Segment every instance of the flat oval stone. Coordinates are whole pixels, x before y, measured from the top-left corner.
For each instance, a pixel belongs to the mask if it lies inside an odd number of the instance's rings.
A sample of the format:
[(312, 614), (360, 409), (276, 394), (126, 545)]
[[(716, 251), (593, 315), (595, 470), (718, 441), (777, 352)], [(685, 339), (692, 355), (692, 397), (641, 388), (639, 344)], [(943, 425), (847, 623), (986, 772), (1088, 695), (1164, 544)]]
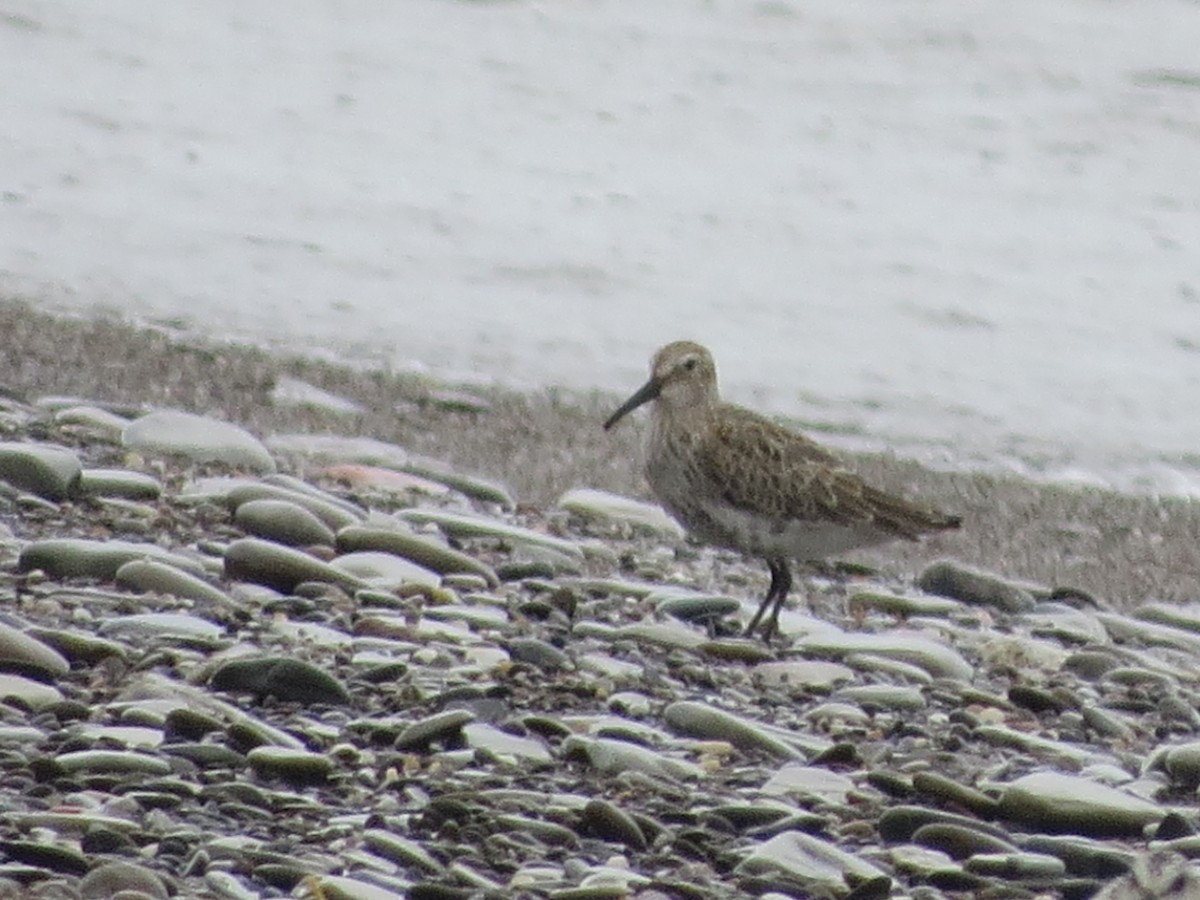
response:
[(416, 866), (436, 876), (445, 873), (445, 866), (433, 857), (419, 842), (402, 837), (384, 829), (368, 828), (363, 831), (363, 842), (374, 852), (386, 859), (408, 866)]
[(854, 680), (854, 671), (846, 665), (818, 660), (786, 660), (763, 662), (753, 667), (752, 674), (765, 685), (777, 687), (787, 686), (804, 687), (813, 687), (828, 689), (839, 683)]
[(593, 799), (586, 804), (580, 816), (580, 826), (582, 833), (629, 847), (636, 851), (645, 851), (648, 846), (647, 838), (634, 818), (613, 804), (603, 800)]
[(221, 608), (232, 608), (236, 606), (232, 598), (216, 587), (190, 573), (163, 562), (154, 560), (138, 559), (125, 563), (115, 572), (115, 580), (118, 586), (141, 592), (150, 592), (211, 603)]
[(558, 507), (582, 518), (622, 523), (636, 531), (681, 540), (685, 535), (684, 529), (658, 505), (643, 502), (601, 490), (578, 488), (568, 491), (560, 496), (557, 502)]
[(1000, 725), (983, 725), (974, 729), (973, 736), (977, 739), (999, 747), (1016, 748), (1031, 754), (1050, 757), (1081, 764), (1088, 762), (1096, 755), (1096, 751), (1086, 746), (1058, 740)]
[(0, 672), (0, 698), (15, 698), (29, 708), (36, 710), (62, 702), (63, 696), (57, 688), (19, 675)]
[(409, 900), (410, 896), (409, 890), (399, 890), (393, 891), (361, 879), (323, 874), (312, 876), (309, 884), (319, 889), (324, 900)]
[(910, 711), (923, 709), (927, 705), (925, 697), (919, 689), (894, 685), (859, 685), (842, 687), (831, 698), (836, 701), (850, 701), (866, 709)]
[(366, 412), (359, 404), (324, 390), (302, 380), (286, 376), (282, 376), (276, 379), (270, 394), (272, 404), (284, 407), (295, 406), (341, 414), (356, 415)]
[(679, 701), (669, 705), (663, 712), (663, 721), (667, 726), (680, 733), (693, 737), (726, 741), (741, 750), (765, 752), (773, 756), (788, 759), (803, 758), (803, 753), (755, 723), (719, 709), (711, 705), (694, 701)]
[(76, 454), (70, 449), (53, 444), (8, 442), (0, 442), (0, 481), (5, 481), (18, 489), (55, 502), (61, 502), (78, 496), (82, 466)]
[(945, 805), (960, 807), (969, 810), (983, 818), (991, 819), (995, 817), (998, 804), (997, 799), (980, 791), (935, 772), (916, 772), (912, 778), (912, 787), (917, 793), (934, 799)]
[(120, 774), (130, 774), (139, 773), (158, 776), (167, 775), (171, 770), (170, 764), (158, 756), (134, 751), (100, 750), (82, 750), (58, 755), (53, 757), (55, 764), (69, 774), (80, 772)]
[(516, 504), (508, 490), (498, 483), (476, 476), (461, 473), (436, 460), (413, 460), (401, 467), (407, 471), (422, 477), (445, 485), (468, 497), (482, 502), (495, 504), (506, 510), (514, 509)]
[(1128, 872), (1134, 855), (1122, 847), (1105, 842), (1073, 835), (1032, 835), (1022, 842), (1022, 847), (1025, 851), (1054, 856), (1062, 860), (1070, 873), (1082, 877), (1109, 879)]
[(1056, 773), (1040, 772), (1024, 776), (1004, 786), (998, 809), (1000, 817), (1037, 830), (1053, 833), (1072, 833), (1098, 837), (1140, 836), (1145, 826), (1156, 823), (1166, 815), (1165, 809), (1127, 793), (1077, 776)]
[(0, 661), (6, 669), (18, 668), (23, 671), (31, 671), (51, 677), (60, 677), (68, 673), (71, 665), (58, 651), (23, 631), (0, 622)]
[(409, 725), (396, 737), (394, 745), (397, 750), (426, 750), (430, 744), (436, 741), (442, 741), (460, 734), (463, 727), (475, 720), (475, 715), (468, 710), (460, 709), (451, 709), (427, 717)]
[(662, 622), (644, 621), (634, 622), (611, 631), (611, 640), (631, 640), (684, 649), (696, 649), (705, 643), (704, 637), (694, 629), (687, 627), (675, 619)]
[(59, 408), (54, 413), (54, 421), (59, 424), (81, 427), (115, 442), (119, 440), (120, 434), (131, 420), (110, 410), (85, 403), (72, 403), (71, 405)]
[(794, 764), (789, 764), (784, 766), (763, 784), (760, 790), (765, 794), (776, 796), (795, 796), (805, 801), (813, 801), (843, 805), (849, 795), (856, 787), (851, 779), (821, 767)]
[(24, 864), (42, 872), (49, 871), (78, 876), (86, 872), (88, 867), (88, 859), (75, 846), (50, 844), (40, 841), (12, 840), (0, 840), (0, 851), (5, 854), (6, 861), (5, 870), (16, 864)]
[(897, 630), (881, 634), (828, 632), (804, 636), (797, 639), (793, 648), (806, 654), (842, 656), (853, 653), (868, 653), (900, 660), (923, 668), (933, 677), (946, 677), (969, 681), (976, 670), (952, 646), (934, 640), (922, 634), (906, 630)]
[(916, 829), (911, 839), (913, 843), (944, 852), (954, 859), (961, 860), (980, 853), (999, 854), (1018, 852), (1018, 848), (1011, 842), (1002, 840), (980, 830), (953, 823), (931, 823)]
[(203, 575), (203, 566), (190, 558), (168, 551), (154, 544), (114, 540), (105, 541), (70, 538), (35, 541), (22, 548), (18, 561), (18, 570), (24, 572), (40, 569), (53, 578), (85, 577), (108, 581), (113, 580), (119, 568), (129, 561), (146, 558), (158, 560), (197, 575)]
[(1034, 609), (1021, 617), (1021, 621), (1026, 624), (1033, 635), (1041, 637), (1046, 636), (1074, 643), (1100, 645), (1111, 643), (1107, 630), (1092, 611), (1077, 609), (1061, 603), (1039, 603)]
[(387, 552), (369, 551), (359, 551), (339, 556), (330, 563), (332, 567), (360, 579), (376, 589), (393, 590), (409, 584), (421, 585), (427, 588), (437, 588), (441, 582), (439, 575), (409, 560)]
[(458, 537), (487, 537), (522, 544), (546, 547), (583, 563), (583, 553), (575, 543), (525, 528), (482, 517), (427, 509), (414, 508), (400, 511), (397, 516), (402, 519), (420, 524), (433, 523), (446, 533)]
[(276, 778), (297, 785), (323, 784), (332, 772), (334, 767), (333, 762), (325, 755), (311, 751), (272, 746), (260, 746), (252, 749), (246, 754), (246, 759), (257, 774), (263, 777)]
[(965, 868), (968, 872), (984, 876), (1017, 881), (1030, 880), (1053, 880), (1063, 878), (1067, 872), (1065, 864), (1059, 859), (1053, 856), (1018, 851), (1014, 850), (1009, 852), (987, 853), (977, 853), (965, 861)]
[(574, 849), (579, 846), (579, 839), (574, 831), (556, 823), (526, 816), (511, 814), (502, 814), (495, 817), (496, 823), (508, 831), (532, 835), (541, 843), (553, 847), (564, 847)]
[(1134, 609), (1133, 616), (1140, 619), (1200, 633), (1200, 603), (1193, 602), (1180, 604), (1154, 603), (1144, 604)]
[(1154, 754), (1146, 764), (1146, 768), (1161, 768), (1170, 776), (1172, 783), (1180, 785), (1189, 790), (1195, 790), (1200, 784), (1200, 741), (1193, 741), (1163, 748)]
[(545, 744), (532, 738), (521, 737), (507, 733), (489, 724), (476, 722), (465, 724), (461, 729), (468, 745), (478, 750), (484, 750), (500, 758), (508, 758), (512, 764), (525, 764), (529, 762), (548, 763), (553, 759)]
[(953, 598), (969, 604), (993, 606), (1005, 612), (1019, 613), (1031, 610), (1035, 604), (1034, 595), (1024, 587), (1017, 585), (991, 573), (971, 568), (952, 561), (939, 561), (928, 566), (918, 577), (917, 583), (920, 588), (930, 593)]
[(1165, 646), (1175, 648), (1200, 657), (1200, 635), (1189, 629), (1138, 619), (1115, 613), (1097, 613), (1097, 617), (1107, 630), (1108, 634), (1117, 642), (1126, 642), (1148, 646)]
[(1121, 665), (1121, 660), (1114, 654), (1106, 650), (1082, 650), (1068, 656), (1062, 663), (1062, 670), (1074, 673), (1077, 677), (1089, 681), (1098, 681), (1107, 673)]
[(121, 469), (84, 469), (81, 476), (79, 488), (81, 495), (92, 497), (118, 498), (139, 501), (155, 500), (161, 496), (162, 486), (158, 479), (143, 473)]
[(741, 608), (740, 601), (731, 597), (682, 589), (658, 589), (647, 596), (647, 602), (654, 606), (656, 612), (662, 615), (670, 615), (682, 621), (704, 623), (734, 614)]
[(931, 823), (948, 823), (980, 831), (998, 840), (1007, 841), (1011, 838), (1004, 829), (965, 815), (924, 807), (901, 805), (885, 809), (878, 821), (877, 826), (880, 837), (887, 843), (909, 842), (919, 829)]
[(131, 891), (148, 900), (168, 900), (170, 895), (162, 879), (153, 871), (131, 863), (122, 861), (103, 862), (87, 873), (79, 882), (78, 889), (80, 896), (86, 900), (107, 900), (122, 891)]
[(507, 642), (508, 655), (515, 661), (526, 663), (547, 671), (557, 671), (566, 667), (569, 659), (566, 653), (553, 645), (538, 638), (526, 637), (516, 637)]
[(368, 582), (297, 550), (257, 538), (242, 538), (231, 543), (226, 549), (224, 557), (226, 576), (231, 579), (247, 581), (268, 586), (289, 594), (302, 582), (318, 582), (334, 584), (350, 592), (369, 587)]
[(259, 499), (242, 503), (235, 509), (234, 520), (236, 524), (250, 534), (290, 546), (305, 546), (312, 545), (333, 546), (335, 538), (332, 530), (319, 518), (305, 507), (287, 500), (269, 499)]
[(950, 615), (962, 610), (962, 605), (955, 600), (937, 596), (919, 595), (899, 595), (873, 591), (858, 591), (847, 600), (847, 608), (852, 611), (863, 609), (875, 610), (882, 613), (909, 618), (919, 615), (936, 616)]
[(448, 495), (453, 490), (448, 486), (414, 474), (380, 466), (350, 463), (325, 466), (315, 474), (321, 478), (350, 486), (359, 492), (384, 492), (394, 494), (409, 494), (414, 493), (437, 497)]
[(230, 486), (224, 495), (225, 502), (234, 510), (246, 503), (258, 500), (276, 500), (289, 502), (307, 509), (333, 531), (360, 522), (364, 516), (362, 512), (320, 492), (297, 489), (289, 485), (271, 483), (264, 480), (250, 483), (242, 482)]
[(209, 682), (211, 688), (232, 693), (251, 693), (260, 697), (273, 696), (280, 700), (311, 704), (344, 705), (350, 703), (350, 697), (345, 687), (334, 677), (311, 663), (289, 657), (258, 657), (251, 659), (238, 659), (225, 662), (213, 674)]
[(130, 423), (121, 434), (125, 446), (143, 453), (179, 456), (197, 463), (215, 462), (259, 472), (275, 472), (275, 463), (264, 445), (243, 428), (218, 419), (177, 410), (160, 410), (143, 416)]
[(451, 573), (468, 573), (482, 575), (489, 587), (497, 587), (500, 582), (494, 570), (486, 564), (439, 542), (404, 530), (355, 525), (340, 529), (336, 538), (338, 551), (343, 552), (370, 550), (391, 553), (409, 560), (425, 568), (444, 575)]
[(398, 445), (366, 437), (347, 437), (336, 435), (301, 433), (276, 433), (267, 437), (264, 442), (275, 453), (311, 460), (332, 463), (347, 462), (396, 467), (401, 467), (408, 463), (410, 456), (407, 450)]
[(129, 650), (122, 644), (111, 640), (100, 638), (89, 632), (34, 627), (29, 629), (28, 634), (55, 650), (68, 660), (93, 665), (110, 656), (124, 660)]
[(734, 870), (735, 874), (745, 876), (779, 871), (795, 877), (803, 887), (836, 893), (845, 891), (847, 876), (863, 881), (886, 877), (885, 873), (873, 865), (831, 843), (797, 831), (786, 831), (757, 846)]
[(562, 752), (570, 757), (583, 757), (602, 775), (618, 775), (628, 770), (671, 780), (694, 780), (704, 777), (704, 770), (696, 764), (667, 756), (649, 748), (614, 739), (585, 737), (574, 734), (562, 743)]
[(889, 680), (907, 682), (911, 684), (925, 685), (932, 684), (935, 679), (927, 670), (916, 665), (897, 659), (885, 657), (877, 654), (859, 652), (846, 654), (843, 658), (843, 662), (857, 672), (862, 673), (885, 674)]
[(104, 620), (98, 629), (101, 635), (128, 639), (177, 638), (204, 641), (215, 641), (223, 636), (225, 631), (223, 626), (199, 617), (183, 613), (146, 613), (120, 616)]
[(729, 638), (709, 640), (697, 645), (697, 650), (707, 659), (755, 664), (761, 664), (768, 660), (774, 659), (774, 653), (760, 642), (744, 638)]

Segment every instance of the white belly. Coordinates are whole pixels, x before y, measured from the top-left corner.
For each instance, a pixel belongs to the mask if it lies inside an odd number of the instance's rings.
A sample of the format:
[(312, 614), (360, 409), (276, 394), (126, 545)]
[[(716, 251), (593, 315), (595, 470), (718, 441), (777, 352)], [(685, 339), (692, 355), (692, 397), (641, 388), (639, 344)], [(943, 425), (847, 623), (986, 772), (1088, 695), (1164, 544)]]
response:
[(772, 520), (723, 504), (709, 502), (702, 504), (705, 515), (723, 531), (724, 535), (697, 535), (702, 538), (726, 544), (749, 554), (769, 558), (791, 558), (803, 560), (815, 560), (888, 541), (889, 536), (877, 529), (864, 526), (847, 526), (829, 522), (790, 520), (782, 522)]

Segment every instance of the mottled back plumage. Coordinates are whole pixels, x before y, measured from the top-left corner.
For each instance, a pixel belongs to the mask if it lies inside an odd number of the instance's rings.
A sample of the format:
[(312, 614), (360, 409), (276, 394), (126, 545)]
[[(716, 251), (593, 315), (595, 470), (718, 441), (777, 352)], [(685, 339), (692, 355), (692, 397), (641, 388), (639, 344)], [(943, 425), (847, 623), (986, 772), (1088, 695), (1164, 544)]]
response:
[(693, 342), (681, 341), (664, 346), (653, 358), (650, 379), (604, 423), (607, 429), (639, 405), (654, 401), (646, 451), (646, 477), (661, 503), (698, 539), (765, 558), (772, 571), (772, 589), (747, 631), (753, 631), (772, 599), (777, 601), (765, 634), (769, 637), (791, 580), (787, 559), (814, 559), (899, 538), (915, 540), (925, 533), (958, 527), (960, 519), (883, 492), (864, 482), (818, 444), (751, 411), (720, 400), (714, 361), (706, 348)]

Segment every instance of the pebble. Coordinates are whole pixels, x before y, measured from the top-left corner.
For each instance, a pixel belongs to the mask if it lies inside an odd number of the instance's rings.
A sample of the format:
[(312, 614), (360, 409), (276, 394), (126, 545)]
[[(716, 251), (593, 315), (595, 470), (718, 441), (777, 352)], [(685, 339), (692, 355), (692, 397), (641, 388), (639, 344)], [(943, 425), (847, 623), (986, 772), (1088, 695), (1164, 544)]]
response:
[(332, 531), (361, 522), (364, 515), (361, 510), (315, 489), (298, 489), (291, 483), (278, 484), (263, 480), (249, 482), (239, 479), (226, 482), (223, 499), (234, 512), (244, 504), (263, 500), (284, 502), (303, 508), (316, 517)]
[(1020, 613), (1033, 609), (1036, 600), (1029, 590), (991, 573), (985, 572), (950, 561), (939, 561), (928, 566), (917, 579), (918, 586), (929, 593), (952, 598), (970, 604), (992, 606), (1006, 613)]
[(351, 701), (347, 690), (338, 680), (322, 669), (308, 662), (288, 657), (262, 657), (251, 659), (239, 659), (226, 662), (214, 671), (208, 682), (213, 689), (233, 693), (250, 693), (260, 697), (272, 696), (279, 700), (310, 704), (344, 705)]
[(0, 667), (8, 671), (17, 670), (39, 675), (48, 679), (53, 679), (66, 675), (70, 668), (69, 662), (55, 649), (25, 631), (0, 622)]
[(807, 654), (842, 656), (865, 653), (910, 663), (924, 670), (931, 676), (971, 680), (974, 668), (952, 647), (921, 634), (905, 630), (896, 630), (881, 634), (822, 633), (803, 637), (793, 647)]
[(112, 582), (121, 567), (131, 561), (145, 559), (156, 560), (199, 576), (204, 574), (203, 566), (194, 559), (150, 543), (137, 543), (119, 540), (94, 540), (75, 538), (61, 538), (31, 542), (21, 549), (17, 564), (18, 572), (40, 570), (48, 577), (57, 579), (80, 577)]
[(1054, 772), (1040, 772), (1023, 776), (1004, 786), (997, 810), (999, 816), (1024, 826), (1052, 833), (1073, 833), (1096, 837), (1133, 836), (1140, 835), (1146, 826), (1157, 823), (1166, 815), (1166, 811), (1157, 805), (1116, 789), (1077, 776)]
[(246, 760), (259, 776), (267, 779), (277, 778), (290, 784), (303, 786), (322, 784), (328, 779), (334, 768), (332, 760), (322, 754), (301, 750), (269, 746), (259, 746), (251, 749), (246, 755)]
[(483, 577), (487, 587), (497, 587), (500, 581), (493, 568), (471, 556), (429, 538), (396, 528), (386, 528), (350, 525), (343, 528), (336, 535), (337, 550), (344, 553), (372, 550), (395, 554), (434, 572), (444, 575), (455, 573), (477, 574)]
[(271, 403), (280, 406), (303, 407), (343, 415), (361, 415), (367, 411), (359, 404), (324, 390), (300, 379), (284, 376), (276, 379), (270, 394)]
[(556, 503), (558, 507), (584, 519), (621, 524), (637, 531), (679, 541), (685, 537), (684, 529), (660, 507), (607, 492), (591, 489), (574, 489), (563, 494)]
[(402, 511), (399, 515), (403, 520), (419, 524), (435, 524), (448, 535), (465, 538), (482, 537), (547, 549), (579, 562), (584, 558), (578, 544), (529, 529), (478, 516), (415, 508)]
[[(369, 437), (278, 435), (263, 442), (224, 422), (196, 415), (174, 436), (167, 416), (65, 398), (39, 409), (4, 399), (14, 471), (37, 471), (40, 483), (12, 477), (0, 503), (0, 589), (8, 597), (0, 631), (0, 775), (6, 787), (3, 878), (20, 879), (52, 896), (454, 898), (477, 896), (690, 897), (1086, 896), (1106, 884), (1135, 885), (1157, 851), (1200, 853), (1194, 822), (1200, 773), (1200, 605), (1149, 602), (1129, 613), (945, 560), (913, 583), (860, 570), (852, 582), (801, 576), (816, 614), (787, 610), (780, 644), (736, 638), (737, 621), (762, 596), (763, 574), (755, 562), (681, 541), (679, 527), (655, 506), (577, 486), (550, 509), (519, 508), (504, 487)], [(286, 383), (279, 402), (324, 403), (337, 416), (338, 400)], [(213, 476), (209, 461), (239, 470)]]
[(149, 559), (135, 559), (121, 565), (114, 574), (115, 583), (120, 587), (139, 592), (150, 592), (210, 604), (220, 609), (231, 609), (237, 606), (231, 597), (205, 580), (167, 563)]
[(68, 448), (58, 445), (28, 442), (0, 442), (0, 481), (6, 482), (19, 490), (26, 491), (49, 501), (61, 502), (79, 496), (82, 471), (82, 465), (76, 454)]
[(703, 703), (692, 701), (679, 701), (663, 709), (663, 720), (668, 726), (680, 733), (693, 737), (726, 741), (733, 746), (747, 752), (760, 752), (787, 759), (804, 757), (802, 751), (752, 722)]
[(255, 538), (241, 538), (230, 544), (224, 552), (225, 574), (230, 579), (247, 581), (268, 586), (284, 592), (291, 592), (300, 584), (306, 582), (324, 582), (351, 591), (371, 586), (365, 580), (297, 550), (276, 543)]
[(259, 499), (243, 502), (235, 509), (234, 522), (249, 534), (290, 546), (299, 547), (314, 545), (333, 546), (335, 541), (334, 531), (305, 507), (287, 500), (269, 499)]
[(213, 418), (176, 410), (160, 410), (135, 419), (122, 431), (122, 441), (126, 447), (144, 454), (157, 454), (183, 458), (195, 463), (214, 462), (258, 472), (273, 472), (276, 467), (274, 460), (264, 445), (247, 431), (239, 426)]
[(148, 474), (121, 469), (103, 468), (90, 468), (82, 471), (79, 484), (80, 496), (112, 498), (121, 498), (136, 501), (155, 501), (162, 495), (162, 485), (159, 480)]

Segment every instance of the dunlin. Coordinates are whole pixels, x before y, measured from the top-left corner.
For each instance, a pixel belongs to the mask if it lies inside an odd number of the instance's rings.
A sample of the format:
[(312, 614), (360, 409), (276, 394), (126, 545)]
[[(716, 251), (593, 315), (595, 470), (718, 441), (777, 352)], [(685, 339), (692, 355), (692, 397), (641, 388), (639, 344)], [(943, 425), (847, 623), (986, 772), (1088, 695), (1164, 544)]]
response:
[(688, 340), (665, 345), (652, 358), (650, 379), (603, 423), (608, 430), (634, 409), (653, 401), (646, 453), (646, 476), (654, 493), (672, 515), (699, 540), (765, 559), (771, 573), (770, 589), (744, 633), (752, 636), (769, 609), (761, 636), (769, 641), (778, 628), (778, 616), (793, 583), (789, 560), (811, 561), (900, 538), (915, 540), (925, 533), (959, 527), (961, 518), (893, 496), (870, 485), (842, 466), (836, 457), (806, 437), (782, 427), (756, 413), (720, 400), (715, 363), (708, 349)]

